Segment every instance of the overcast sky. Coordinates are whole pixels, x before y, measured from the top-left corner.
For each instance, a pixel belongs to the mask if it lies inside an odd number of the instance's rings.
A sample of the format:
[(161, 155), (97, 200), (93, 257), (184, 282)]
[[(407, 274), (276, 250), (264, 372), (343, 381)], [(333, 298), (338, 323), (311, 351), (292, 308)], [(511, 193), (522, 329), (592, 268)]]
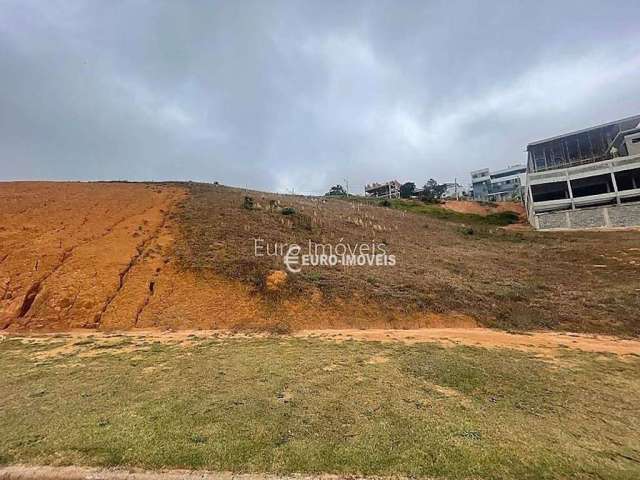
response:
[(640, 2), (540, 1), (533, 2), (377, 1), (110, 1), (0, 1), (0, 180), (33, 179), (78, 180), (109, 179), (150, 180), (179, 179), (210, 181), (269, 190), (321, 193), (348, 177), (351, 189), (360, 192), (365, 182), (395, 178), (422, 184), (429, 178), (470, 181), (469, 170), (485, 167), (499, 168), (525, 161), (525, 144), (549, 136), (640, 113)]

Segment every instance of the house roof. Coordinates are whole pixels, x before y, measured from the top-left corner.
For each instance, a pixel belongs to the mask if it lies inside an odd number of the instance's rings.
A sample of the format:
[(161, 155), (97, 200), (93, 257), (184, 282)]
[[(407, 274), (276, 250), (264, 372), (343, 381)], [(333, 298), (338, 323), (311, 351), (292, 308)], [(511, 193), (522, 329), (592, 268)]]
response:
[(534, 146), (547, 143), (567, 137), (584, 133), (606, 127), (618, 124), (629, 122), (640, 122), (640, 115), (635, 115), (595, 126), (571, 132), (541, 140), (530, 143), (526, 146), (528, 151), (530, 147)]

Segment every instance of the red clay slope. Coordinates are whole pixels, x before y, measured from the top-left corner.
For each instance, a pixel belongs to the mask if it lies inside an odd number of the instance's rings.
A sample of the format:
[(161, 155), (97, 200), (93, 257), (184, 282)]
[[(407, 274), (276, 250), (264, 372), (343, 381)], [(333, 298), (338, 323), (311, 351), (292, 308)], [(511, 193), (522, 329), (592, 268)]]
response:
[(474, 326), (474, 320), (463, 315), (420, 314), (391, 319), (377, 307), (360, 303), (332, 305), (319, 304), (317, 297), (283, 302), (275, 307), (245, 284), (214, 275), (198, 275), (178, 268), (172, 251), (176, 227), (171, 213), (188, 192), (181, 187), (155, 184), (19, 182), (0, 184), (0, 329), (11, 331), (37, 330), (56, 331), (78, 328), (96, 328), (105, 330), (159, 327), (177, 329), (207, 328), (261, 329), (300, 328)]

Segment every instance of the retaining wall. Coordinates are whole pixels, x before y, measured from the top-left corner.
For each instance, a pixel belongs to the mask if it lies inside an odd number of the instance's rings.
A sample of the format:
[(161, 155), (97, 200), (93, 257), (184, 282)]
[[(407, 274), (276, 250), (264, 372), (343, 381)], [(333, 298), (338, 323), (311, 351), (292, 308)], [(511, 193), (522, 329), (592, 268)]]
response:
[(573, 210), (535, 214), (534, 226), (540, 230), (553, 229), (572, 229), (640, 226), (640, 202), (633, 203), (584, 208)]

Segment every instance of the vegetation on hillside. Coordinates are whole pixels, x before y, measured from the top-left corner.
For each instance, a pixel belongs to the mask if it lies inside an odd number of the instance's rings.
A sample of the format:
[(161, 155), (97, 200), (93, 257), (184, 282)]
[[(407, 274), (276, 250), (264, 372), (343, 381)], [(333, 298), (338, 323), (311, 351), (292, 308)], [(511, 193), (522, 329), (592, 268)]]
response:
[(418, 200), (398, 199), (391, 199), (393, 200), (380, 201), (381, 206), (388, 206), (395, 209), (415, 213), (427, 215), (443, 220), (461, 223), (480, 224), (500, 226), (504, 226), (516, 223), (521, 219), (516, 212), (508, 211), (501, 212), (484, 215), (457, 212), (444, 208), (437, 204), (423, 202)]
[[(436, 205), (404, 199), (387, 201), (390, 208), (381, 208), (379, 200), (360, 198), (307, 197), (250, 192), (257, 206), (250, 210), (242, 208), (245, 191), (223, 187), (193, 184), (189, 186), (191, 193), (175, 216), (179, 227), (176, 249), (179, 264), (188, 270), (213, 272), (250, 284), (259, 295), (285, 309), (288, 301), (313, 298), (326, 307), (339, 309), (346, 304), (376, 309), (375, 318), (363, 314), (363, 318), (384, 322), (390, 327), (408, 325), (396, 322), (396, 316), (459, 313), (470, 315), (483, 325), (509, 329), (549, 329), (639, 335), (640, 325), (635, 319), (640, 308), (638, 274), (640, 233), (636, 232), (562, 232), (510, 231), (499, 227), (513, 221), (516, 215), (508, 212), (485, 216), (453, 212)], [(307, 245), (309, 241), (325, 244), (356, 244), (376, 242), (397, 258), (395, 267), (307, 267), (299, 274), (289, 275), (281, 290), (275, 292), (267, 290), (265, 280), (272, 270), (285, 270), (281, 257), (255, 257), (253, 238), (261, 238), (272, 243)], [(286, 216), (270, 207), (273, 202), (295, 209), (295, 215)], [(350, 321), (346, 313), (342, 322)]]

